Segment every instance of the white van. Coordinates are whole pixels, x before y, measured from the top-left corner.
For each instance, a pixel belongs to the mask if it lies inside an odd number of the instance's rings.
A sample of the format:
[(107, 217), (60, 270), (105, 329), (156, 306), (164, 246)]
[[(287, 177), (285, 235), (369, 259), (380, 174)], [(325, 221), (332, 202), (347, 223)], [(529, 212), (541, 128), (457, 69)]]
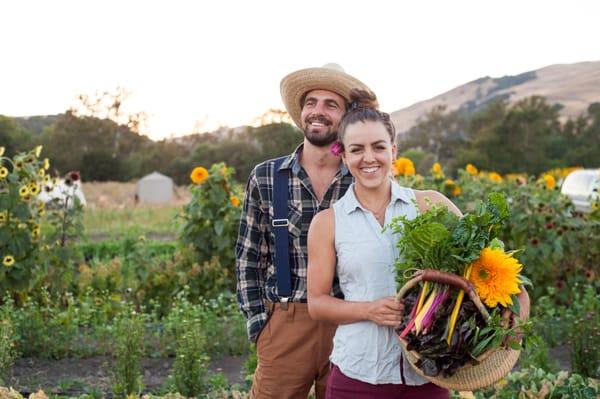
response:
[(564, 181), (561, 188), (561, 193), (569, 197), (575, 206), (575, 210), (582, 212), (589, 212), (591, 209), (591, 204), (599, 199), (600, 183), (600, 169), (583, 169), (574, 171), (567, 176)]

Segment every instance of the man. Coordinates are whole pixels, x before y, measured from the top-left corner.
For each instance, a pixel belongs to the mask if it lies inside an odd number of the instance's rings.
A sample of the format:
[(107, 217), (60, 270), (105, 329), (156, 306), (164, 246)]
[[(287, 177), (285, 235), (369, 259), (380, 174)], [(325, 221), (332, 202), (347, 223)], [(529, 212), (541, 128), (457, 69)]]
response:
[[(323, 67), (299, 70), (288, 75), (281, 82), (281, 95), (287, 110), (294, 122), (304, 133), (303, 143), (275, 167), (275, 160), (269, 160), (256, 166), (249, 176), (236, 249), (236, 260), (239, 304), (246, 317), (249, 339), (257, 344), (258, 366), (254, 377), (251, 398), (306, 398), (312, 385), (316, 385), (317, 398), (324, 397), (335, 325), (314, 321), (309, 316), (306, 302), (307, 248), (307, 233), (312, 218), (318, 211), (328, 208), (343, 195), (353, 180), (339, 157), (330, 153), (330, 146), (336, 140), (338, 126), (348, 107), (350, 90), (355, 87), (371, 91), (365, 84), (345, 73), (334, 63)], [(289, 276), (290, 294), (280, 295), (278, 277), (276, 270), (274, 229), (281, 228), (281, 220), (288, 231), (287, 253), (282, 255), (289, 258)], [(276, 218), (274, 227), (273, 193), (274, 177), (276, 173), (285, 173), (288, 187), (286, 219)], [(339, 287), (334, 281), (333, 292), (340, 297)]]

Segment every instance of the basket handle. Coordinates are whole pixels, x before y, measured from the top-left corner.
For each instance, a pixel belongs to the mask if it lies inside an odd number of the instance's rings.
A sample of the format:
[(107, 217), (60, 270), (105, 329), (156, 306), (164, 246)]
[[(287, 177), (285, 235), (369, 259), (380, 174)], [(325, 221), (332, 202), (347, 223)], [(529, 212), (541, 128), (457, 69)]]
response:
[(415, 273), (414, 277), (410, 280), (401, 288), (396, 297), (396, 301), (400, 301), (405, 296), (408, 291), (417, 285), (420, 281), (428, 281), (448, 285), (463, 290), (469, 297), (487, 321), (490, 317), (489, 313), (481, 301), (472, 283), (464, 278), (454, 274), (437, 270), (425, 269)]

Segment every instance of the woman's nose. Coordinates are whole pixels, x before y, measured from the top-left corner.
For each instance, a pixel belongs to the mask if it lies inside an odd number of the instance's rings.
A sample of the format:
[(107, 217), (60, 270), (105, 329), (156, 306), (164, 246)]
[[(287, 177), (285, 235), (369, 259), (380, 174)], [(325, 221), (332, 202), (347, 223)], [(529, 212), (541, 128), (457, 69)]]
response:
[(373, 151), (370, 149), (366, 149), (364, 153), (364, 160), (367, 162), (371, 162), (375, 161), (375, 159)]

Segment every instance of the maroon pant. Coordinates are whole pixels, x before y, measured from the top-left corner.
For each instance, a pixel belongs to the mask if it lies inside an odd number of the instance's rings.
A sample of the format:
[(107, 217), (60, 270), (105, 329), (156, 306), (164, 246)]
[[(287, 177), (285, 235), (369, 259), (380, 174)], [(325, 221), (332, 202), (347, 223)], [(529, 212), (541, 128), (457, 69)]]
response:
[(326, 399), (449, 399), (449, 391), (430, 383), (418, 386), (412, 386), (400, 384), (370, 384), (345, 376), (336, 365), (332, 365), (327, 384), (326, 393)]

